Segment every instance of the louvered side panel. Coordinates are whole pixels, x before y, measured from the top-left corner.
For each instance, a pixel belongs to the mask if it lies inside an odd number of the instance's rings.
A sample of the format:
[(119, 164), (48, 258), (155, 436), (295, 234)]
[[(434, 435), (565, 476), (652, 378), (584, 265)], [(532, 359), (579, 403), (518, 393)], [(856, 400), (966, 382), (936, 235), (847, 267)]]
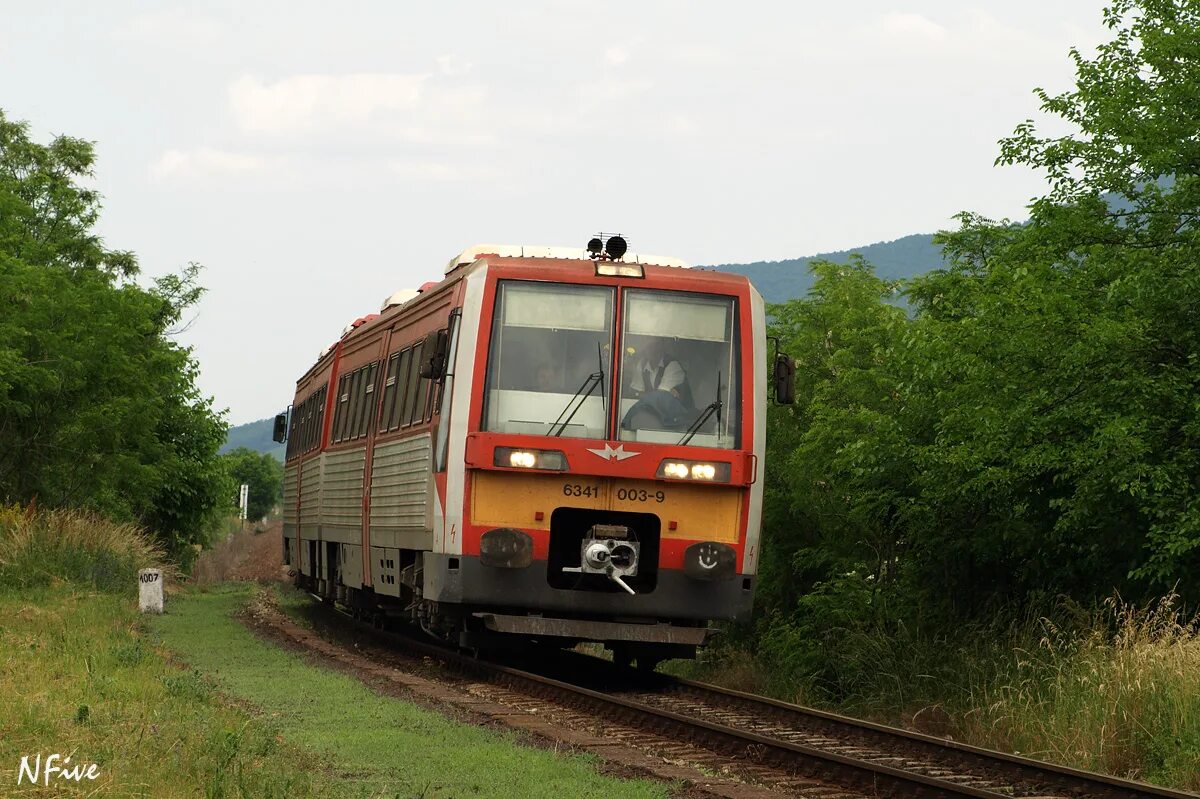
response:
[(283, 481), (282, 516), (284, 527), (293, 527), (298, 523), (297, 506), (297, 494), (299, 466), (294, 463), (285, 467)]
[(431, 437), (427, 434), (388, 443), (376, 448), (373, 460), (371, 487), (370, 522), (374, 540), (375, 531), (391, 530), (428, 533), (427, 502), (431, 478)]
[(335, 527), (361, 529), (364, 474), (366, 447), (359, 449), (334, 453), (326, 453), (323, 474), (320, 521), (322, 528)]
[(299, 516), (298, 523), (304, 529), (315, 528), (319, 521), (322, 483), (321, 476), (321, 465), (324, 455), (313, 457), (303, 462), (300, 472), (300, 491)]

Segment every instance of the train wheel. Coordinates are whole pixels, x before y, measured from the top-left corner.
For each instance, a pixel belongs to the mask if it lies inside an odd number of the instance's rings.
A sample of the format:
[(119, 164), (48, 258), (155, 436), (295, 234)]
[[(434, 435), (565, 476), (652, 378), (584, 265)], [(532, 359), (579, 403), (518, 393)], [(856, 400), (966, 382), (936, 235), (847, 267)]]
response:
[(649, 674), (654, 673), (662, 658), (642, 656), (638, 656), (636, 665), (638, 673)]

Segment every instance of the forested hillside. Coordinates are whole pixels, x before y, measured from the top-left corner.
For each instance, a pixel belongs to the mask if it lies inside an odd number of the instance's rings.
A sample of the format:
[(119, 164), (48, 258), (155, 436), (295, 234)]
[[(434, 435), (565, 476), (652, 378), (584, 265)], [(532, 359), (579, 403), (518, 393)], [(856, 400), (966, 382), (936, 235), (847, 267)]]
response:
[(941, 247), (935, 241), (934, 234), (914, 234), (892, 241), (870, 244), (846, 250), (778, 261), (715, 265), (709, 268), (747, 276), (767, 302), (777, 303), (805, 296), (813, 286), (814, 278), (810, 268), (814, 263), (822, 261), (845, 263), (855, 254), (863, 256), (874, 266), (877, 275), (888, 280), (906, 279), (940, 268), (944, 265)]
[(274, 417), (270, 417), (260, 420), (230, 427), (225, 442), (220, 451), (223, 455), (235, 449), (244, 448), (257, 452), (271, 455), (282, 462), (284, 458), (286, 444), (276, 443), (272, 439)]

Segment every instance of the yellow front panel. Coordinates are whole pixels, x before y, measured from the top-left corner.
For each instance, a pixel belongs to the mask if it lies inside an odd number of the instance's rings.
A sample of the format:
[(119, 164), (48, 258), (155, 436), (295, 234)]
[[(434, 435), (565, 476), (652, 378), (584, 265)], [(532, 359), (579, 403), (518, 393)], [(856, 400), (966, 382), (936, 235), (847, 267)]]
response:
[[(706, 540), (730, 543), (736, 542), (741, 504), (741, 489), (728, 486), (696, 485), (679, 482), (668, 483), (644, 480), (617, 480), (613, 480), (609, 490), (610, 503), (608, 507), (613, 510), (652, 513), (658, 515), (662, 523), (660, 536), (664, 539)], [(677, 529), (673, 531), (669, 529), (669, 521), (676, 521)]]
[[(590, 508), (655, 514), (661, 519), (661, 538), (669, 539), (709, 540), (730, 543), (737, 542), (742, 489), (734, 487), (568, 475), (523, 474), (512, 472), (479, 471), (474, 473), (472, 497), (472, 523), (491, 527), (504, 526), (548, 530), (552, 513), (558, 507)], [(535, 520), (538, 510), (544, 515), (541, 521)], [(673, 520), (677, 529), (668, 529)]]

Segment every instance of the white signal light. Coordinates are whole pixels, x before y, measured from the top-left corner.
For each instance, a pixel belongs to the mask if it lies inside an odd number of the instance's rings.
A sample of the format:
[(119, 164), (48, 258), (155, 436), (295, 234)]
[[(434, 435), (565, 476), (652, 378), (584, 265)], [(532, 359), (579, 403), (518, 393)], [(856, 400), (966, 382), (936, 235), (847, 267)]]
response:
[(537, 462), (537, 457), (533, 452), (517, 450), (510, 452), (509, 459), (510, 465), (514, 467), (527, 468), (533, 468)]
[(656, 474), (659, 478), (713, 482), (729, 482), (731, 477), (731, 464), (727, 463), (674, 460), (667, 459), (662, 461)]
[(638, 264), (631, 264), (607, 262), (598, 262), (596, 265), (596, 276), (613, 276), (639, 278), (644, 278), (644, 270), (642, 265)]
[(687, 464), (674, 462), (667, 462), (663, 467), (663, 474), (667, 477), (679, 479), (687, 479), (689, 471)]
[(497, 467), (562, 471), (567, 471), (568, 465), (565, 454), (561, 451), (533, 450), (528, 450), (503, 447), (498, 447), (494, 450), (493, 463)]

